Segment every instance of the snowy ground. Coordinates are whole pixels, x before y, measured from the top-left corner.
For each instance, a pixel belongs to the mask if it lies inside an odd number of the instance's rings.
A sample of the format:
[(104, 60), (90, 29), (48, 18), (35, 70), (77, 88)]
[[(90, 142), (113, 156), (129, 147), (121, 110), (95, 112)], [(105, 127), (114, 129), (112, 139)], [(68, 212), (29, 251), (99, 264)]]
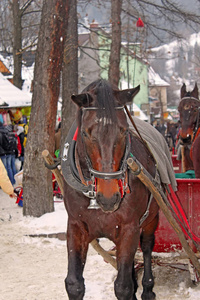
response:
[[(22, 217), (22, 208), (15, 204), (15, 200), (11, 199), (0, 190), (0, 292), (0, 300), (61, 300), (68, 299), (64, 285), (67, 269), (67, 263), (66, 242), (53, 238), (32, 238), (26, 235), (33, 234), (63, 232), (66, 230), (66, 223), (67, 217), (63, 203), (55, 203), (55, 213), (47, 214), (39, 218)], [(153, 269), (155, 280), (154, 292), (157, 294), (156, 300), (190, 299), (195, 300), (200, 299), (200, 285), (193, 286), (188, 271), (155, 265), (154, 264)], [(115, 268), (105, 263), (101, 257), (90, 247), (87, 261), (84, 273), (86, 288), (85, 300), (112, 300), (116, 299), (113, 288), (113, 284), (116, 274)], [(141, 299), (141, 280), (142, 270), (138, 275), (139, 288), (137, 293), (138, 299)], [(103, 240), (102, 243), (107, 250), (110, 246), (110, 242)]]

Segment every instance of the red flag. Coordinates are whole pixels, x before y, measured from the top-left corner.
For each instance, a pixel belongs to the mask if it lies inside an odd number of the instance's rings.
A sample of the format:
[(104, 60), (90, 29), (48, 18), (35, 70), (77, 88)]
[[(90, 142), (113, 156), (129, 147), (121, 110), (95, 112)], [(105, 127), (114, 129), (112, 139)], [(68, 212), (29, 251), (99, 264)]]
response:
[(138, 18), (137, 23), (136, 21), (136, 26), (139, 27), (144, 27), (144, 24), (141, 18)]

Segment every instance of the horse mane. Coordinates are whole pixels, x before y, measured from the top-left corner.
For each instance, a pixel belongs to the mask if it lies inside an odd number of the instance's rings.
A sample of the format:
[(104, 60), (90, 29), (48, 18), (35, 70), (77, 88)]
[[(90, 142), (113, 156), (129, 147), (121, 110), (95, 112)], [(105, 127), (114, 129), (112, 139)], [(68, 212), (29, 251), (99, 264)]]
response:
[(106, 80), (102, 79), (98, 79), (90, 84), (84, 89), (82, 93), (90, 93), (94, 99), (94, 103), (92, 103), (92, 106), (96, 106), (98, 108), (97, 112), (97, 116), (100, 120), (102, 118), (105, 120), (109, 120), (109, 122), (117, 123), (116, 112), (115, 107), (119, 105), (116, 101), (114, 96), (113, 93), (113, 89), (110, 83)]

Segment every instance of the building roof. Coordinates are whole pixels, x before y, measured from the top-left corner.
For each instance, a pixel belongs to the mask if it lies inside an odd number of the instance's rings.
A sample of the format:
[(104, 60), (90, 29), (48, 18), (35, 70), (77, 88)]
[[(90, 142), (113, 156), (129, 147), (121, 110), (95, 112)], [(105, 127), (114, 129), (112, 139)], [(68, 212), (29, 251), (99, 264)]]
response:
[(10, 108), (23, 107), (27, 107), (31, 106), (31, 103), (32, 95), (29, 93), (24, 92), (15, 86), (10, 82), (0, 73), (0, 108), (6, 108), (6, 109)]
[(149, 86), (158, 86), (162, 87), (160, 86), (166, 87), (171, 85), (169, 84), (164, 80), (162, 79), (161, 78), (158, 73), (157, 74), (151, 66), (150, 65), (148, 74), (149, 80)]
[(78, 40), (79, 46), (83, 46), (81, 45), (85, 44), (85, 41), (86, 43), (89, 39), (89, 35), (90, 37), (89, 33), (82, 33), (78, 35)]
[(0, 58), (0, 73), (2, 73), (4, 75), (11, 75), (11, 73), (7, 67), (6, 67), (4, 63)]

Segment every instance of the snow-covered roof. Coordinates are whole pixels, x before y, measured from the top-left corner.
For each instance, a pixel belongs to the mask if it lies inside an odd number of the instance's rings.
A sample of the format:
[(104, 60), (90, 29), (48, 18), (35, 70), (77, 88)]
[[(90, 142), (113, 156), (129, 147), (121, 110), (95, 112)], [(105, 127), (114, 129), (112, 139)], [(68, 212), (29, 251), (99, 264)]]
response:
[(31, 106), (31, 103), (32, 95), (33, 94), (24, 92), (15, 86), (10, 82), (0, 73), (0, 108), (6, 108), (23, 107), (27, 107)]
[(150, 65), (148, 75), (149, 79), (148, 77), (149, 81), (149, 86), (169, 86), (169, 83), (168, 83), (160, 77), (158, 73), (157, 74), (151, 66)]

